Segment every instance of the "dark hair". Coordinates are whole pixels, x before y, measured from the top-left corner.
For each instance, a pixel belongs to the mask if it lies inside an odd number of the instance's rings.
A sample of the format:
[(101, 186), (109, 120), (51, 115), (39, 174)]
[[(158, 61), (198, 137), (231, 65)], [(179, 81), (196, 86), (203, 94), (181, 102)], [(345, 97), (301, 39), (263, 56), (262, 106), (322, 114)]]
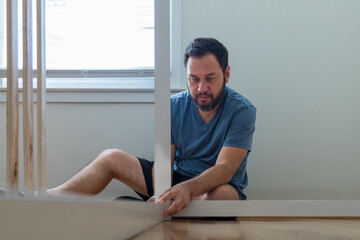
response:
[(224, 74), (228, 64), (228, 52), (224, 45), (217, 40), (213, 38), (197, 38), (190, 42), (185, 51), (184, 56), (184, 64), (185, 68), (186, 68), (189, 57), (202, 57), (210, 53), (215, 55), (216, 58)]

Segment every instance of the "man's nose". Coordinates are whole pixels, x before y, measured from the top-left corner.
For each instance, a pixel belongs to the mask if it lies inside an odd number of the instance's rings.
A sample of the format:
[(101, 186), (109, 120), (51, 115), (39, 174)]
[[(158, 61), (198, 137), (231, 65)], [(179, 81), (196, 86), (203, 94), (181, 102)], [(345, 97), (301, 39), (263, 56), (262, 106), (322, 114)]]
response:
[(198, 92), (206, 92), (208, 89), (208, 83), (207, 85), (206, 81), (200, 81), (199, 85), (198, 86)]

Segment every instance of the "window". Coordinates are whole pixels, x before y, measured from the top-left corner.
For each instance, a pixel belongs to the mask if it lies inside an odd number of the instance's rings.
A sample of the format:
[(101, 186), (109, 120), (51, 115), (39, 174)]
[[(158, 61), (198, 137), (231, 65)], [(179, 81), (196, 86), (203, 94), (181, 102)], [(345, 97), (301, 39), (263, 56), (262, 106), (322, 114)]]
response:
[[(153, 88), (154, 64), (154, 0), (46, 0), (46, 52), (47, 84), (48, 88)], [(6, 0), (0, 0), (0, 87), (5, 87), (6, 79)], [(19, 68), (22, 69), (22, 1), (19, 1), (19, 35)], [(33, 1), (33, 43), (34, 47), (33, 54), (34, 68), (36, 68), (36, 14), (35, 1)]]

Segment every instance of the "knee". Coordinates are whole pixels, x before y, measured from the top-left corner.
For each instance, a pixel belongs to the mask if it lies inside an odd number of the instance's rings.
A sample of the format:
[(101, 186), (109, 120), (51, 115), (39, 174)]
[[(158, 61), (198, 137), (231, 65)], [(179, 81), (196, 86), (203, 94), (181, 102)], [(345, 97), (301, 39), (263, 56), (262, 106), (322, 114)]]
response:
[(126, 152), (122, 150), (118, 149), (107, 149), (103, 151), (99, 154), (97, 160), (104, 164), (108, 165), (112, 165), (114, 162), (118, 162), (119, 159), (123, 158), (126, 154)]
[(231, 185), (227, 184), (223, 184), (213, 189), (203, 196), (203, 200), (239, 200), (239, 196), (237, 192)]
[(116, 158), (126, 153), (124, 152), (126, 151), (124, 151), (120, 149), (107, 149), (103, 151), (99, 154), (104, 158)]

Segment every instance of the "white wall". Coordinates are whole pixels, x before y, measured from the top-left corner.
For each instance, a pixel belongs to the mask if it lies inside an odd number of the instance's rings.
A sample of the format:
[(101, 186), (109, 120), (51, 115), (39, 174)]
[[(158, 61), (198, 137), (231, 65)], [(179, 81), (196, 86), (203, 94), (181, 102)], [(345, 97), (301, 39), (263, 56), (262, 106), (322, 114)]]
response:
[(360, 126), (360, 96), (358, 92), (360, 88), (360, 2), (355, 0), (312, 0), (300, 1), (278, 0), (274, 1), (262, 0), (247, 1), (243, 0), (183, 0), (182, 17), (182, 39), (184, 50), (187, 42), (196, 37), (214, 37), (222, 41), (229, 50), (231, 71), (230, 86), (246, 96), (255, 104), (258, 110), (254, 147), (249, 159), (248, 169), (249, 177), (249, 186), (246, 192), (250, 199), (360, 199)]
[[(250, 199), (360, 199), (360, 128), (358, 124), (360, 120), (359, 94), (360, 82), (360, 2), (356, 0), (315, 0), (299, 1), (279, 0), (275, 1), (261, 0), (246, 1), (242, 0), (182, 0), (182, 51), (193, 37), (204, 36), (212, 36), (223, 42), (229, 48), (231, 72), (230, 86), (246, 96), (257, 106), (258, 113), (254, 147), (249, 159), (249, 186), (246, 191)], [(153, 159), (154, 122), (153, 104), (58, 104), (50, 103), (47, 108), (48, 142), (48, 187), (57, 186), (71, 176), (104, 149), (114, 147), (123, 149), (135, 155)], [(5, 182), (5, 104), (0, 103), (0, 182)], [(131, 190), (119, 183), (112, 183), (103, 195), (117, 196), (126, 194), (134, 195)]]

